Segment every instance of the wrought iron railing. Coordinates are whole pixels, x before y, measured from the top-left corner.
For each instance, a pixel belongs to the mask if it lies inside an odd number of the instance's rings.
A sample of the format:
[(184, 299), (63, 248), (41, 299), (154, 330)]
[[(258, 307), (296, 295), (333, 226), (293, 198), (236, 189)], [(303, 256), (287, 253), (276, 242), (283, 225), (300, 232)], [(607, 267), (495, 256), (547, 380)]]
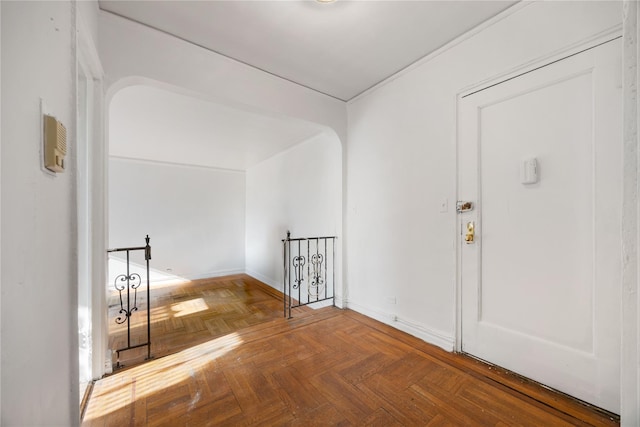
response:
[(287, 232), (287, 238), (282, 240), (283, 244), (283, 253), (284, 279), (283, 283), (284, 305), (284, 316), (292, 319), (292, 309), (299, 307), (331, 300), (335, 307), (335, 242), (336, 236), (297, 238), (291, 238), (290, 232)]
[[(117, 358), (116, 368), (121, 367), (120, 360), (120, 353), (124, 351), (147, 346), (147, 359), (151, 359), (151, 350), (150, 291), (149, 262), (151, 259), (151, 254), (150, 239), (148, 234), (145, 239), (146, 245), (139, 247), (133, 247), (109, 249), (107, 253), (120, 252), (126, 252), (126, 274), (121, 274), (117, 275), (114, 281), (114, 287), (118, 292), (120, 309), (115, 320), (116, 324), (122, 324), (126, 322), (127, 330), (127, 346), (115, 350)], [(138, 290), (143, 282), (141, 276), (137, 273), (131, 273), (130, 268), (130, 252), (143, 250), (146, 263), (146, 280), (147, 284), (146, 288), (147, 310), (147, 342), (131, 345), (131, 317), (138, 309)]]

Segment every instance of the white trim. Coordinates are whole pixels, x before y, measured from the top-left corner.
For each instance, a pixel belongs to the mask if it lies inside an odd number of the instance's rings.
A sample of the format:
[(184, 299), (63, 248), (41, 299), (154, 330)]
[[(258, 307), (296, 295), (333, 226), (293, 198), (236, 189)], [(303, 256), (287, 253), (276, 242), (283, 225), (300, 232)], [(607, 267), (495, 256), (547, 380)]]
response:
[(521, 74), (533, 71), (537, 69), (581, 52), (587, 49), (593, 48), (601, 44), (614, 40), (622, 35), (622, 24), (618, 24), (601, 32), (581, 40), (577, 42), (540, 56), (517, 66), (511, 69), (470, 85), (464, 88), (458, 92), (460, 98), (503, 82), (510, 79), (519, 77)]
[(166, 166), (181, 167), (203, 169), (212, 170), (220, 172), (224, 172), (241, 174), (245, 174), (244, 170), (233, 169), (229, 169), (211, 166), (191, 164), (181, 163), (176, 162), (162, 161), (147, 159), (143, 159), (121, 156), (110, 155), (107, 159), (120, 160), (134, 163), (143, 164), (149, 164), (161, 166)]
[(226, 270), (219, 270), (203, 273), (192, 274), (184, 275), (179, 276), (183, 278), (189, 280), (195, 280), (206, 279), (225, 276), (241, 274), (245, 273), (245, 269), (230, 269)]
[[(168, 282), (173, 283), (206, 279), (243, 274), (246, 272), (242, 269), (238, 269), (218, 270), (209, 272), (189, 274), (184, 275), (164, 272), (156, 269), (150, 268), (151, 278), (151, 287), (153, 290), (154, 285), (167, 283)], [(164, 275), (164, 278), (153, 278), (153, 274)], [(114, 256), (109, 259), (115, 259), (121, 262), (125, 261)], [(111, 284), (107, 283), (107, 288), (109, 288)]]
[[(2, 123), (1, 102), (0, 103), (0, 166), (1, 162), (2, 133), (1, 131), (2, 127)], [(0, 380), (2, 377), (1, 373), (2, 359), (2, 350), (1, 339), (0, 342)], [(1, 317), (2, 298), (1, 296), (2, 292), (0, 292), (0, 331), (2, 330), (1, 323)], [(2, 412), (2, 399), (1, 386), (0, 387), (0, 415)], [(2, 83), (1, 74), (1, 70), (0, 72), (0, 99), (2, 99), (1, 94), (1, 81)], [(0, 24), (2, 21), (1, 14), (2, 6), (0, 3)], [(0, 70), (2, 69), (1, 62), (2, 62), (1, 58), (3, 58), (0, 51)], [(2, 198), (1, 196), (2, 192), (0, 190), (0, 213), (1, 211), (1, 203)], [(2, 258), (0, 252), (0, 273), (1, 271)], [(1, 39), (1, 30), (0, 33), (0, 47), (2, 46)], [(0, 170), (0, 177), (2, 176)], [(1, 289), (1, 283), (0, 285), (0, 291)], [(1, 225), (1, 219), (0, 222)], [(0, 384), (1, 385), (1, 379)]]
[[(92, 254), (91, 231), (92, 226), (91, 205), (91, 177), (90, 173), (91, 143), (94, 139), (92, 134), (95, 120), (95, 92), (93, 75), (86, 62), (83, 50), (78, 48), (76, 66), (76, 87), (75, 154), (76, 166), (75, 185), (76, 205), (77, 285), (77, 297), (78, 309), (83, 308), (86, 317), (84, 326), (88, 327), (87, 334), (87, 345), (89, 366), (88, 372), (79, 370), (80, 384), (80, 400), (81, 402), (93, 377), (94, 366), (92, 321), (93, 317), (94, 301), (92, 281)], [(84, 96), (81, 100), (80, 89), (80, 75), (84, 77)], [(82, 326), (78, 318), (78, 328)]]
[[(456, 352), (462, 352), (462, 285), (461, 278), (462, 262), (461, 249), (462, 223), (461, 216), (455, 211), (456, 218), (454, 222), (455, 226), (453, 233), (454, 238), (455, 262), (455, 274), (454, 301), (455, 305), (454, 314), (454, 348)], [(460, 144), (459, 135), (460, 134), (459, 105), (462, 97), (457, 93), (454, 105), (454, 117), (455, 129), (453, 139), (455, 166), (455, 205), (461, 198), (459, 192), (459, 173), (460, 169), (459, 164), (459, 148)]]
[(454, 351), (454, 337), (445, 333), (428, 328), (423, 325), (417, 324), (402, 318), (397, 318), (398, 329), (420, 338), (429, 343), (437, 346), (445, 350), (450, 352)]
[(447, 43), (441, 47), (418, 60), (389, 77), (383, 80), (350, 99), (345, 103), (348, 105), (361, 99), (419, 67), (429, 62), (463, 42), (471, 38), (526, 7), (535, 2), (535, 0), (523, 0), (508, 8), (491, 18), (483, 22), (477, 26)]
[[(282, 281), (275, 280), (268, 277), (260, 273), (250, 270), (246, 270), (245, 273), (253, 278), (262, 282), (273, 288), (278, 291), (284, 293)], [(346, 301), (336, 292), (334, 299), (335, 306), (339, 308), (346, 308)], [(317, 304), (325, 303), (327, 301), (321, 301)], [(314, 306), (311, 308), (317, 308), (320, 306)]]
[[(92, 176), (91, 190), (92, 194), (92, 255), (93, 282), (99, 289), (102, 284), (107, 282), (108, 270), (108, 184), (107, 139), (103, 80), (95, 80), (94, 85), (95, 91), (94, 108), (95, 117), (94, 126), (94, 142), (92, 148), (91, 170)], [(92, 316), (92, 323), (94, 351), (94, 379), (99, 379), (106, 373), (111, 373), (112, 364), (110, 351), (108, 347), (108, 304), (105, 292), (95, 292), (93, 302), (92, 313), (95, 309), (95, 315)]]
[(350, 301), (346, 301), (346, 307), (362, 314), (421, 339), (428, 343), (439, 347), (450, 352), (454, 350), (454, 337), (443, 332), (432, 329), (424, 325), (416, 323), (406, 319), (398, 317), (397, 315)]
[(102, 80), (104, 76), (104, 70), (100, 60), (95, 41), (91, 35), (91, 32), (87, 29), (87, 25), (82, 18), (82, 14), (78, 13), (77, 26), (77, 36), (78, 50), (82, 52), (84, 58), (83, 58), (89, 68), (90, 73), (93, 78), (98, 80)]
[(107, 361), (106, 350), (108, 345), (107, 308), (106, 293), (101, 285), (107, 282), (107, 247), (106, 200), (105, 151), (103, 92), (104, 71), (99, 56), (96, 44), (80, 12), (76, 14), (76, 40), (77, 66), (81, 66), (80, 62), (84, 63), (86, 78), (92, 80), (93, 92), (90, 98), (93, 117), (89, 118), (92, 124), (92, 133), (90, 137), (90, 154), (87, 167), (89, 172), (90, 236), (90, 277), (93, 284), (91, 300), (92, 358), (92, 375), (94, 380), (100, 378), (104, 375)]
[(623, 162), (622, 245), (621, 250), (623, 262), (620, 306), (621, 310), (621, 321), (620, 396), (621, 402), (620, 407), (621, 427), (640, 426), (640, 296), (638, 292), (638, 278), (640, 274), (640, 254), (638, 250), (640, 243), (640, 231), (639, 227), (640, 203), (638, 192), (638, 184), (640, 180), (639, 155), (638, 144), (639, 140), (638, 127), (640, 108), (640, 102), (638, 98), (637, 87), (640, 77), (639, 61), (640, 55), (640, 9), (636, 0), (623, 0), (623, 26), (624, 30), (622, 59), (623, 81), (623, 137), (624, 149)]
[(283, 293), (283, 286), (281, 282), (273, 279), (255, 271), (247, 269), (244, 273), (259, 281), (266, 284), (275, 289)]
[[(442, 54), (491, 27), (513, 14), (520, 11), (531, 4), (537, 2), (537, 0), (523, 0), (470, 30), (408, 66), (345, 102), (349, 105), (363, 98), (419, 67), (433, 60)], [(515, 74), (515, 70), (522, 70), (529, 64), (538, 64), (545, 59), (556, 57), (560, 58), (577, 52), (577, 47), (594, 42), (595, 46), (597, 40), (601, 40), (614, 34), (621, 35), (622, 25), (620, 24), (606, 30), (587, 39), (584, 39), (574, 44), (532, 60), (513, 69), (503, 73), (501, 79), (506, 79), (508, 75)], [(479, 82), (468, 87), (473, 88), (483, 85)], [(493, 81), (497, 79), (495, 76), (487, 81)], [(464, 89), (460, 92), (470, 92)]]
[(335, 299), (335, 306), (341, 309), (347, 309), (347, 300), (343, 298), (342, 297), (342, 296), (336, 294)]

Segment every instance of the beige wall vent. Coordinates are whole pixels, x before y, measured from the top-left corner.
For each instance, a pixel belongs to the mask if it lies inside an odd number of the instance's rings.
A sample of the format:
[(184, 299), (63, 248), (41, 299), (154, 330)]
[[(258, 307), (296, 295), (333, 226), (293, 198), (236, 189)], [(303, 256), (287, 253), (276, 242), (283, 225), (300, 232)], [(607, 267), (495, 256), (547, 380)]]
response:
[(53, 117), (48, 115), (44, 115), (44, 164), (46, 168), (54, 172), (63, 172), (65, 168), (64, 161), (67, 150), (67, 133), (64, 125)]

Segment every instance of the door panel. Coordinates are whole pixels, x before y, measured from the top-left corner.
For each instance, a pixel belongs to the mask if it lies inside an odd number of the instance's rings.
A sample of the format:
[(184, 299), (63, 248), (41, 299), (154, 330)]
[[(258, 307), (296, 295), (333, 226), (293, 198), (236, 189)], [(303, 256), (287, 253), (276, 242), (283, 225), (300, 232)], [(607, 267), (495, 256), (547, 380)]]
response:
[[(476, 237), (473, 244), (461, 243), (462, 318), (462, 350), (614, 412), (619, 411), (619, 330), (621, 189), (622, 185), (621, 94), (615, 74), (620, 48), (619, 41), (613, 41), (464, 98), (460, 102), (459, 199), (476, 201), (476, 209), (459, 215), (462, 232), (468, 222), (474, 222)], [(538, 177), (537, 183), (522, 184), (523, 161), (536, 158)]]

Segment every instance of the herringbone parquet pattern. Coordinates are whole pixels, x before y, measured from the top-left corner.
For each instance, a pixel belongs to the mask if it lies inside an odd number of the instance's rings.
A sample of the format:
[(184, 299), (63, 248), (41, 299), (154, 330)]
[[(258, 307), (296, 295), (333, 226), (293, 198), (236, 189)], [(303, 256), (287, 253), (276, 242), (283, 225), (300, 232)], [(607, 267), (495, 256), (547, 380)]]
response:
[[(174, 286), (151, 288), (151, 318), (152, 356), (156, 358), (172, 354), (191, 346), (251, 325), (282, 317), (283, 311), (281, 297), (270, 287), (246, 275), (236, 275), (200, 280)], [(118, 325), (115, 321), (119, 314), (120, 305), (117, 293), (112, 293), (110, 300), (109, 321), (110, 335), (109, 348), (114, 349), (127, 347), (127, 337), (126, 324)], [(146, 296), (143, 287), (137, 297), (140, 309), (132, 315), (131, 346), (146, 342), (147, 337), (146, 322)], [(126, 367), (143, 362), (148, 350), (144, 347), (121, 352), (120, 360)]]
[[(199, 341), (205, 333), (219, 335), (168, 356), (118, 372), (96, 383), (85, 415), (84, 426), (203, 426), (296, 425), (303, 426), (362, 425), (395, 426), (482, 425), (507, 426), (615, 425), (616, 421), (560, 395), (464, 356), (448, 353), (401, 332), (352, 311), (332, 308), (297, 313), (293, 320), (282, 319), (280, 301), (275, 300), (273, 313), (263, 313), (262, 322), (230, 332), (221, 328), (210, 331), (205, 320), (191, 331), (182, 318), (183, 334), (193, 334)], [(247, 279), (234, 278), (221, 287), (202, 287), (200, 293), (209, 292), (242, 282), (247, 294), (259, 299), (252, 289), (263, 292), (263, 288)], [(224, 320), (229, 328), (245, 324)], [(199, 311), (199, 317), (216, 316)], [(173, 322), (175, 318), (167, 317), (163, 322)]]

